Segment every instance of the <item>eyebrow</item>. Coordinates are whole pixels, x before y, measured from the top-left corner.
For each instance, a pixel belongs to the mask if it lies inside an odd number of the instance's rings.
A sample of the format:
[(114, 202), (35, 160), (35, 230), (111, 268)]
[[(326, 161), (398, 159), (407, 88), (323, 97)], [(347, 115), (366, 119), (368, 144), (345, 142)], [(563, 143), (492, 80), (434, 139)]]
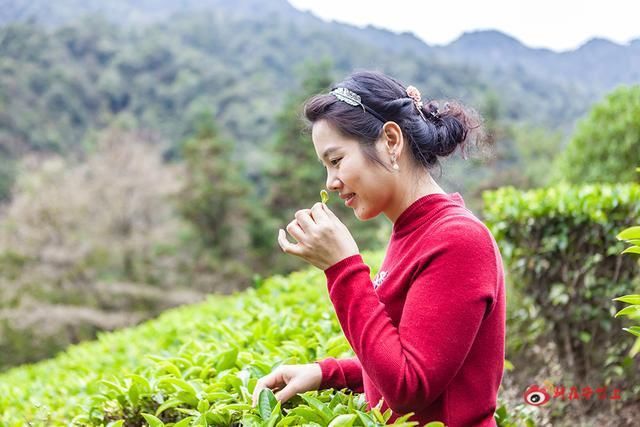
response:
[[(340, 149), (340, 147), (331, 147), (327, 149), (323, 152), (322, 159), (326, 159), (330, 154)], [(322, 163), (322, 160), (320, 159), (317, 160), (321, 163)]]

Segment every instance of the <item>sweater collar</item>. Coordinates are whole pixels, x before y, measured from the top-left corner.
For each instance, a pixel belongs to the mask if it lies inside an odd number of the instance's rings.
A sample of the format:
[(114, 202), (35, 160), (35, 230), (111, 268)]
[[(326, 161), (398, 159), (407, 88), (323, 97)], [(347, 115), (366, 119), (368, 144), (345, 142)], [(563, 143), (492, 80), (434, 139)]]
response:
[(457, 192), (448, 194), (436, 193), (426, 195), (418, 199), (414, 202), (400, 214), (393, 226), (392, 235), (396, 237), (400, 237), (409, 233), (417, 227), (425, 222), (430, 220), (437, 212), (444, 208), (452, 206), (466, 207), (464, 201), (461, 195)]

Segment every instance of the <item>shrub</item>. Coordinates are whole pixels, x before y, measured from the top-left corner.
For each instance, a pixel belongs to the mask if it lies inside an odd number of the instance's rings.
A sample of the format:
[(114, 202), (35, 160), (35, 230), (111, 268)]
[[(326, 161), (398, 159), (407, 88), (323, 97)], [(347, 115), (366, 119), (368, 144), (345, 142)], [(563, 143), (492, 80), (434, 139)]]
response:
[(640, 148), (640, 85), (627, 87), (622, 86), (612, 92), (602, 101), (594, 106), (588, 116), (578, 124), (576, 132), (560, 158), (558, 172), (561, 177), (573, 183), (602, 182), (631, 182), (639, 180), (634, 173), (634, 168), (637, 164)]
[[(14, 427), (25, 425), (92, 425), (129, 426), (170, 424), (191, 425), (206, 421), (211, 425), (239, 426), (280, 425), (383, 426), (390, 416), (390, 409), (383, 413), (376, 409), (366, 411), (364, 395), (345, 390), (323, 390), (304, 393), (279, 405), (266, 392), (264, 404), (251, 408), (252, 393), (258, 378), (270, 372), (280, 364), (307, 363), (326, 357), (351, 357), (353, 353), (332, 310), (322, 272), (316, 269), (308, 269), (285, 277), (275, 276), (255, 283), (255, 288), (226, 297), (212, 296), (204, 303), (170, 310), (160, 316), (137, 327), (100, 335), (97, 341), (74, 346), (54, 359), (30, 366), (21, 367), (0, 375), (0, 425)], [(511, 417), (502, 406), (497, 417), (503, 426), (514, 426), (521, 417)], [(363, 255), (370, 265), (379, 265), (383, 253)], [(417, 422), (403, 422), (401, 417), (393, 425), (409, 427)], [(429, 427), (442, 427), (441, 423), (430, 423)]]
[[(637, 287), (638, 264), (633, 260), (617, 256), (623, 245), (614, 239), (615, 231), (629, 226), (640, 211), (640, 186), (636, 184), (571, 186), (562, 184), (554, 187), (523, 192), (511, 187), (504, 188), (484, 194), (486, 220), (500, 245), (507, 266), (512, 305), (508, 316), (509, 352), (530, 348), (535, 341), (553, 342), (557, 349), (561, 366), (570, 378), (564, 379), (587, 383), (601, 381), (608, 383), (617, 380), (633, 384), (634, 373), (631, 359), (623, 354), (629, 349), (630, 343), (621, 341), (613, 332), (621, 326), (620, 320), (612, 318), (611, 294), (625, 295)], [(625, 381), (625, 370), (631, 371)], [(519, 340), (512, 340), (517, 336), (524, 336)]]

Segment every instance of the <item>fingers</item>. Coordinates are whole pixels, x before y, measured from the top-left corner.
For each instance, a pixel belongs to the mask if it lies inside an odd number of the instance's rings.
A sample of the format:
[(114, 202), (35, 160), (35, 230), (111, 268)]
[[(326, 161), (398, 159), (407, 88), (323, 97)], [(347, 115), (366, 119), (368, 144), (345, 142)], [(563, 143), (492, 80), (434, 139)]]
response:
[(325, 224), (331, 221), (327, 213), (324, 209), (325, 204), (321, 203), (315, 203), (311, 210), (311, 214), (314, 221), (318, 224)]
[(269, 374), (259, 379), (256, 384), (252, 397), (252, 405), (256, 406), (261, 391), (266, 388), (274, 389), (275, 388), (279, 388), (280, 385), (284, 383), (280, 370), (277, 369)]
[(297, 255), (301, 255), (300, 247), (296, 244), (293, 244), (287, 240), (285, 231), (280, 228), (278, 236), (278, 242), (283, 251), (290, 254)]
[(325, 204), (321, 204), (322, 210), (323, 210), (329, 219), (340, 221), (339, 219), (329, 207)]
[(303, 241), (303, 240), (305, 236), (305, 231), (300, 227), (299, 222), (295, 219), (294, 218), (286, 227), (286, 231), (299, 242)]
[(304, 209), (296, 212), (295, 217), (298, 223), (298, 224), (305, 233), (308, 233), (311, 228), (316, 224), (311, 216), (311, 209)]
[(287, 385), (284, 389), (276, 393), (275, 394), (276, 399), (284, 403), (293, 397), (297, 394), (297, 391), (291, 385)]

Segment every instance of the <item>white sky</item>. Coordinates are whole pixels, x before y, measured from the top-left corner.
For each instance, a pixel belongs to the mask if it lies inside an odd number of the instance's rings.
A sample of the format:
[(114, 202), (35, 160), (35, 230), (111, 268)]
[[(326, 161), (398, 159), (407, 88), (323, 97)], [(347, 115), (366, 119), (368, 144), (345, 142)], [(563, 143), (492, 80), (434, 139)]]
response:
[(545, 47), (558, 51), (574, 49), (593, 37), (602, 37), (621, 44), (640, 37), (640, 0), (634, 0), (510, 0), (391, 0), (288, 0), (292, 5), (301, 10), (308, 10), (320, 18), (362, 26), (370, 24), (396, 32), (409, 31), (431, 45), (449, 43), (466, 31), (486, 29), (497, 29), (516, 38), (529, 47)]

